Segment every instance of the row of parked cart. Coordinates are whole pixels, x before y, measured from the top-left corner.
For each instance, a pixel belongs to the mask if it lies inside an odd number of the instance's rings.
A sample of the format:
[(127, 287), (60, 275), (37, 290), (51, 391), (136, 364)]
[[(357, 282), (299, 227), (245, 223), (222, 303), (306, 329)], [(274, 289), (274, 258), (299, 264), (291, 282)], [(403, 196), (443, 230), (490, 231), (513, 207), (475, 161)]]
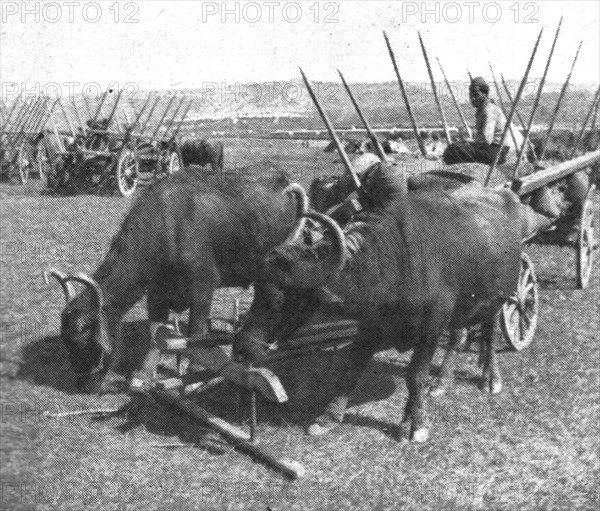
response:
[[(33, 176), (43, 180), (50, 191), (63, 194), (92, 193), (108, 194), (117, 193), (125, 197), (131, 196), (140, 184), (150, 182), (175, 172), (183, 166), (181, 153), (177, 140), (192, 105), (192, 100), (174, 94), (167, 98), (149, 95), (138, 109), (131, 100), (121, 108), (123, 90), (115, 93), (106, 90), (93, 109), (89, 99), (84, 96), (79, 106), (74, 99), (67, 110), (61, 99), (38, 98), (14, 101), (10, 107), (2, 109), (3, 127), (0, 142), (0, 158), (1, 176), (3, 180), (15, 180), (24, 185)], [(63, 112), (57, 120), (56, 111)], [(112, 105), (108, 105), (113, 94)]]

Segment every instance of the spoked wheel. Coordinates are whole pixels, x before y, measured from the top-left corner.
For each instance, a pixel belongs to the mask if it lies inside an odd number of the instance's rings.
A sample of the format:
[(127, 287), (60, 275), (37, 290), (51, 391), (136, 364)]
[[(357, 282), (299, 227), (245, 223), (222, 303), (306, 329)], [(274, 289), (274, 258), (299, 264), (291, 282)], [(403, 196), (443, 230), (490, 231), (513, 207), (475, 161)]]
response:
[(118, 160), (116, 172), (117, 184), (120, 193), (123, 197), (127, 197), (131, 196), (137, 187), (139, 174), (139, 163), (134, 153), (131, 149), (126, 148), (121, 153)]
[(595, 185), (592, 184), (582, 205), (582, 208), (579, 225), (578, 239), (576, 249), (577, 285), (577, 289), (585, 289), (588, 285), (592, 271), (593, 257), (593, 252), (596, 247), (597, 242), (595, 238), (595, 223), (594, 214), (593, 195), (595, 191)]
[(17, 159), (17, 168), (18, 166), (20, 184), (26, 184), (29, 178), (29, 173), (30, 169), (31, 161), (30, 155), (26, 148), (25, 143), (22, 143), (18, 150)]
[(516, 295), (512, 297), (502, 306), (500, 322), (503, 333), (507, 341), (514, 350), (519, 351), (525, 348), (532, 342), (537, 324), (539, 306), (538, 299), (537, 279), (534, 272), (533, 264), (528, 256), (524, 253), (521, 254), (521, 270)]
[(167, 170), (167, 174), (171, 174), (180, 170), (182, 167), (181, 159), (177, 151), (172, 151), (169, 155)]
[(51, 164), (49, 159), (47, 150), (44, 144), (40, 144), (37, 149), (35, 161), (35, 166), (38, 173), (39, 177), (42, 182), (47, 182), (48, 176), (49, 167)]

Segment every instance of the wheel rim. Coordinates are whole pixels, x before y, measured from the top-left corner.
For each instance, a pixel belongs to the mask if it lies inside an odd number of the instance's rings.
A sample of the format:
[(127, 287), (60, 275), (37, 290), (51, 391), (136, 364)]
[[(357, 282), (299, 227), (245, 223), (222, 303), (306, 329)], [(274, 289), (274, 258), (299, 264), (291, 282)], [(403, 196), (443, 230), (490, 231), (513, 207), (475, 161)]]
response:
[(171, 174), (180, 170), (181, 168), (181, 161), (177, 152), (173, 151), (170, 155), (168, 169), (168, 173)]
[(36, 161), (37, 169), (39, 176), (40, 180), (47, 181), (47, 177), (46, 166), (48, 165), (49, 161), (45, 148), (38, 148), (36, 156)]
[(125, 150), (119, 159), (117, 166), (117, 183), (119, 191), (123, 197), (128, 197), (135, 191), (138, 181), (139, 170), (138, 166), (138, 162), (131, 150)]
[(596, 186), (592, 185), (582, 206), (582, 211), (580, 221), (577, 251), (577, 287), (581, 289), (586, 288), (589, 283), (592, 270), (594, 245), (596, 244), (595, 237), (595, 229), (594, 210), (592, 196)]
[(29, 169), (30, 161), (28, 158), (26, 161), (26, 153), (24, 145), (19, 148), (18, 159), (18, 167), (21, 184), (26, 184), (28, 180), (29, 176)]
[(501, 320), (501, 324), (504, 335), (509, 344), (517, 351), (522, 350), (532, 342), (537, 324), (538, 310), (538, 300), (537, 279), (535, 275), (532, 262), (527, 255), (523, 253), (521, 259), (521, 270), (516, 295), (512, 296), (502, 307)]

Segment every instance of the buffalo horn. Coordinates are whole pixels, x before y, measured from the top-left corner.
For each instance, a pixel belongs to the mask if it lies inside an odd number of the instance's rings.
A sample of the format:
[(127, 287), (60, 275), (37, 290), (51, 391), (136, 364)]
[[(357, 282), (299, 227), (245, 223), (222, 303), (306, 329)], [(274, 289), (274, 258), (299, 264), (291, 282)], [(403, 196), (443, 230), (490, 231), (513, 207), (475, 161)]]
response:
[(300, 210), (298, 214), (299, 217), (307, 214), (309, 209), (309, 199), (307, 193), (301, 185), (297, 183), (291, 183), (281, 192), (285, 195), (291, 193), (296, 195), (296, 197), (299, 201)]
[(309, 199), (303, 187), (297, 183), (290, 183), (282, 192), (283, 195), (292, 194), (296, 196), (297, 204), (298, 202), (297, 215), (298, 221), (292, 232), (288, 238), (287, 242), (292, 242), (298, 238), (304, 229), (306, 224), (306, 220), (305, 216), (308, 212), (309, 208)]
[(344, 266), (348, 258), (348, 254), (345, 241), (345, 236), (343, 231), (336, 221), (331, 217), (315, 211), (310, 211), (304, 216), (306, 217), (319, 222), (330, 228), (334, 235), (335, 243), (335, 263), (334, 275), (338, 274)]
[(94, 279), (83, 273), (80, 272), (74, 275), (67, 277), (67, 280), (71, 281), (75, 281), (80, 283), (89, 288), (95, 293), (98, 304), (99, 309), (102, 310), (104, 303), (104, 299), (102, 290), (99, 285)]
[(58, 281), (62, 288), (65, 295), (66, 302), (69, 303), (75, 294), (74, 288), (68, 280), (68, 278), (62, 271), (52, 268), (43, 272), (43, 277), (46, 284), (49, 284), (49, 277), (54, 277)]

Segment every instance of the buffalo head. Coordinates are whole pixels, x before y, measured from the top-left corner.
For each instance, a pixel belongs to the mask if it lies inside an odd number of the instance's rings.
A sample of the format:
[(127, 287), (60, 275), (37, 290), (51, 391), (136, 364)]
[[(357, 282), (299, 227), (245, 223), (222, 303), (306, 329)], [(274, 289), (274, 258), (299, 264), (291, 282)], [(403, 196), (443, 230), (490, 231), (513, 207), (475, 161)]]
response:
[(312, 211), (307, 213), (305, 217), (316, 222), (326, 228), (327, 232), (323, 235), (313, 230), (308, 235), (295, 237), (273, 249), (266, 257), (264, 261), (263, 271), (270, 276), (271, 281), (285, 288), (315, 289), (325, 285), (332, 278), (338, 275), (347, 260), (347, 251), (344, 234), (340, 226), (329, 216)]
[[(69, 360), (77, 376), (77, 388), (91, 392), (96, 392), (104, 374), (112, 349), (109, 337), (107, 317), (103, 309), (104, 305), (103, 293), (97, 282), (83, 273), (67, 276), (54, 268), (44, 273), (44, 279), (48, 284), (50, 276), (55, 278), (62, 287), (66, 301), (66, 305), (61, 315), (61, 338), (67, 350)], [(84, 292), (76, 297), (72, 282), (77, 282), (87, 287)]]

